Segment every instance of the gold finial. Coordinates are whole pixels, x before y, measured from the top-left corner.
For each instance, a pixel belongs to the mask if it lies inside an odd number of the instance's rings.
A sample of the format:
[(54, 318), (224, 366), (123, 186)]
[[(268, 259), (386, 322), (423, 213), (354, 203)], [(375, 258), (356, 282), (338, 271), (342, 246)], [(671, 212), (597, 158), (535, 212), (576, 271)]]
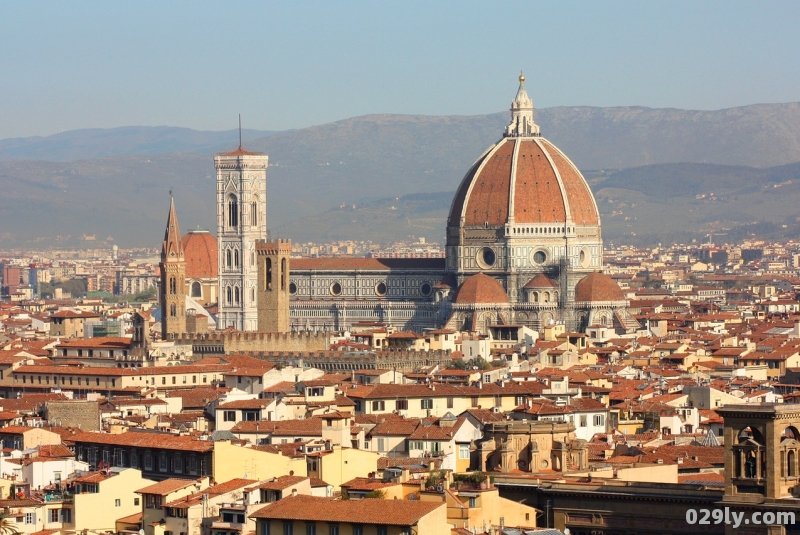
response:
[(522, 70), (521, 69), (519, 79), (520, 83), (524, 83), (525, 79), (525, 77)]

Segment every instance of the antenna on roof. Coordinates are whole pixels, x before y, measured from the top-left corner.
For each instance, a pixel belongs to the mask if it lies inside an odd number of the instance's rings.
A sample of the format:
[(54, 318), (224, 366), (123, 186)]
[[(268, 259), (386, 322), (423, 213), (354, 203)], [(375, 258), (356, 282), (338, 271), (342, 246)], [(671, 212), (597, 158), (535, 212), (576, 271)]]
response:
[(242, 137), (241, 118), (241, 114), (238, 115), (239, 125), (239, 149), (243, 148), (242, 147)]

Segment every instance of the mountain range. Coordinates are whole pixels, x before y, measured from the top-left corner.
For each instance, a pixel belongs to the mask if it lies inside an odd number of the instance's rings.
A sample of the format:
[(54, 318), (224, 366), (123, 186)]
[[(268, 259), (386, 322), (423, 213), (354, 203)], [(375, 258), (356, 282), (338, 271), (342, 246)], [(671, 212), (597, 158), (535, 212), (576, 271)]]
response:
[[(543, 135), (555, 143), (583, 170), (599, 202), (606, 240), (658, 242), (676, 237), (701, 238), (705, 234), (766, 222), (789, 230), (796, 220), (800, 189), (800, 140), (800, 103), (754, 105), (718, 111), (697, 111), (632, 107), (603, 108), (565, 107), (536, 110)], [(268, 153), (268, 219), (273, 234), (308, 242), (347, 238), (389, 241), (417, 235), (441, 242), (452, 193), (473, 161), (499, 138), (508, 119), (507, 112), (480, 116), (367, 115), (289, 132), (243, 130), (244, 148)], [(204, 132), (172, 127), (126, 127), (70, 131), (47, 137), (0, 140), (0, 248), (79, 244), (86, 235), (128, 246), (158, 246), (162, 235), (168, 206), (168, 190), (174, 190), (182, 230), (215, 226), (213, 153), (236, 147), (238, 132)]]

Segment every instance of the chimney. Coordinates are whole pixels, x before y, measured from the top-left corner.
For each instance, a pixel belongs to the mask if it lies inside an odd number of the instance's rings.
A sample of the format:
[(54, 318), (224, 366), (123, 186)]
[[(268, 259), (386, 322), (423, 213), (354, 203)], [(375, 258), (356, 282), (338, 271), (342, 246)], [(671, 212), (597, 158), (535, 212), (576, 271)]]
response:
[(293, 498), (297, 496), (297, 488), (292, 488), (291, 494)]

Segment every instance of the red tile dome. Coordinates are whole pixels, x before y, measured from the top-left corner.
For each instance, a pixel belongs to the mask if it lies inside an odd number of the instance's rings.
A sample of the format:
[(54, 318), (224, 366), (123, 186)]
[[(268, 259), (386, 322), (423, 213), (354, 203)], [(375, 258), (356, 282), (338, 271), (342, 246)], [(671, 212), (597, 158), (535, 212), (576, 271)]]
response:
[(556, 146), (541, 136), (539, 127), (534, 121), (534, 106), (525, 89), (524, 76), (520, 76), (519, 90), (511, 106), (511, 122), (506, 128), (503, 139), (490, 148), (475, 162), (462, 181), (451, 206), (448, 227), (500, 227), (510, 223), (516, 225), (555, 224), (559, 226), (546, 228), (548, 234), (565, 232), (568, 226), (599, 226), (598, 208), (586, 181), (578, 169)]
[(599, 221), (598, 212), (594, 198), (583, 176), (574, 164), (552, 143), (541, 137), (506, 137), (484, 154), (473, 166), (463, 180), (454, 199), (449, 217), (449, 225), (456, 226), (463, 222), (464, 227), (502, 226), (510, 222), (517, 224), (564, 224), (568, 222), (578, 225), (597, 225)]
[(215, 278), (218, 276), (217, 239), (206, 230), (194, 230), (183, 236), (181, 240), (184, 251), (184, 257), (186, 265), (186, 277), (191, 278)]
[(582, 278), (575, 287), (575, 302), (597, 302), (620, 301), (625, 301), (625, 297), (622, 291), (616, 282), (608, 276), (598, 272), (593, 272)]
[(507, 294), (501, 283), (492, 277), (482, 273), (478, 273), (466, 279), (460, 286), (453, 302), (459, 304), (476, 304), (499, 303), (509, 303)]

